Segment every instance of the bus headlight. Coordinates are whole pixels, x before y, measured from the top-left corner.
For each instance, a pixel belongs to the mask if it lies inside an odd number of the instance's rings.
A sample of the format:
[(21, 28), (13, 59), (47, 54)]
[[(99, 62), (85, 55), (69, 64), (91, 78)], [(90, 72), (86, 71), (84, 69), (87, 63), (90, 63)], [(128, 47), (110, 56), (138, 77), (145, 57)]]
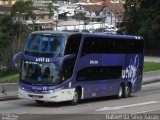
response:
[(25, 88), (21, 86), (19, 86), (20, 89), (25, 90)]
[(49, 97), (53, 99), (58, 99), (58, 96), (57, 95), (55, 96)]
[(47, 91), (50, 93), (56, 92), (63, 89), (64, 88), (58, 88), (58, 89)]
[(51, 93), (56, 92), (54, 90), (50, 90), (47, 92)]

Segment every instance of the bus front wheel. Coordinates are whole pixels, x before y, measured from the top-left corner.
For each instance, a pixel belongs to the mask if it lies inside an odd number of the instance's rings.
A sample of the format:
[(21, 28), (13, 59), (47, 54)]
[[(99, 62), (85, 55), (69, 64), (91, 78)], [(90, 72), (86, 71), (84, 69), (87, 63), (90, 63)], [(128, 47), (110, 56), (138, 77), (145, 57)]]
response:
[(80, 99), (80, 94), (79, 90), (76, 89), (74, 92), (73, 99), (71, 102), (72, 105), (75, 105), (79, 103)]

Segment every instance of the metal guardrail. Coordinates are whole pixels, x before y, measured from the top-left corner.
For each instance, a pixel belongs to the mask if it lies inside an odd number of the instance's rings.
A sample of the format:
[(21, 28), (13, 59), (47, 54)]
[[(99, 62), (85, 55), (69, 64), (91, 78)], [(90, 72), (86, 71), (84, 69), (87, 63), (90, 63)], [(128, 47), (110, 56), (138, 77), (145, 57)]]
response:
[(1, 92), (0, 93), (5, 95), (6, 97), (7, 93), (7, 88), (4, 87), (4, 85), (1, 85)]
[(6, 83), (4, 84), (0, 84), (0, 101), (1, 99), (12, 98), (17, 98), (18, 96), (18, 84), (16, 83)]

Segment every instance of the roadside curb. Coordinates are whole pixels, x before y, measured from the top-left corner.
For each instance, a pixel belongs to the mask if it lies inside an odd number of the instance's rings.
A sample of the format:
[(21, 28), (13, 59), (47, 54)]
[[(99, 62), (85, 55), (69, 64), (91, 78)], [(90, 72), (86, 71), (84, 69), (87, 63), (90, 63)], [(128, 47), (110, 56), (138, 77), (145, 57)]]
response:
[(17, 99), (21, 99), (17, 97), (19, 96), (17, 95), (13, 96), (15, 95), (11, 96), (3, 97), (0, 97), (0, 101), (12, 100)]
[(160, 73), (160, 70), (156, 70), (154, 71), (144, 72), (143, 75), (145, 75), (151, 73), (156, 73), (154, 72)]
[(7, 83), (18, 83), (18, 81), (16, 80), (2, 80), (1, 79), (0, 84)]
[(11, 96), (9, 97), (0, 97), (0, 101), (12, 100), (19, 99), (21, 99), (17, 97), (19, 96)]
[(154, 80), (144, 81), (143, 80), (142, 85), (153, 83), (158, 82), (160, 82), (160, 79), (152, 79)]

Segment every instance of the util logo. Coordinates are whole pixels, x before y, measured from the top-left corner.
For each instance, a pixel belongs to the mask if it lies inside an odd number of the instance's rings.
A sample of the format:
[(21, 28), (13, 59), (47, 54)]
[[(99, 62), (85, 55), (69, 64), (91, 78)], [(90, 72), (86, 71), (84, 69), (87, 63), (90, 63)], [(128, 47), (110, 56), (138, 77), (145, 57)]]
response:
[(36, 58), (36, 62), (50, 62), (50, 59), (48, 58)]
[(137, 54), (133, 60), (132, 58), (128, 67), (127, 66), (125, 70), (122, 70), (122, 76), (123, 80), (125, 78), (127, 78), (134, 84), (137, 79), (138, 74), (137, 76), (139, 65), (139, 60), (140, 60)]

